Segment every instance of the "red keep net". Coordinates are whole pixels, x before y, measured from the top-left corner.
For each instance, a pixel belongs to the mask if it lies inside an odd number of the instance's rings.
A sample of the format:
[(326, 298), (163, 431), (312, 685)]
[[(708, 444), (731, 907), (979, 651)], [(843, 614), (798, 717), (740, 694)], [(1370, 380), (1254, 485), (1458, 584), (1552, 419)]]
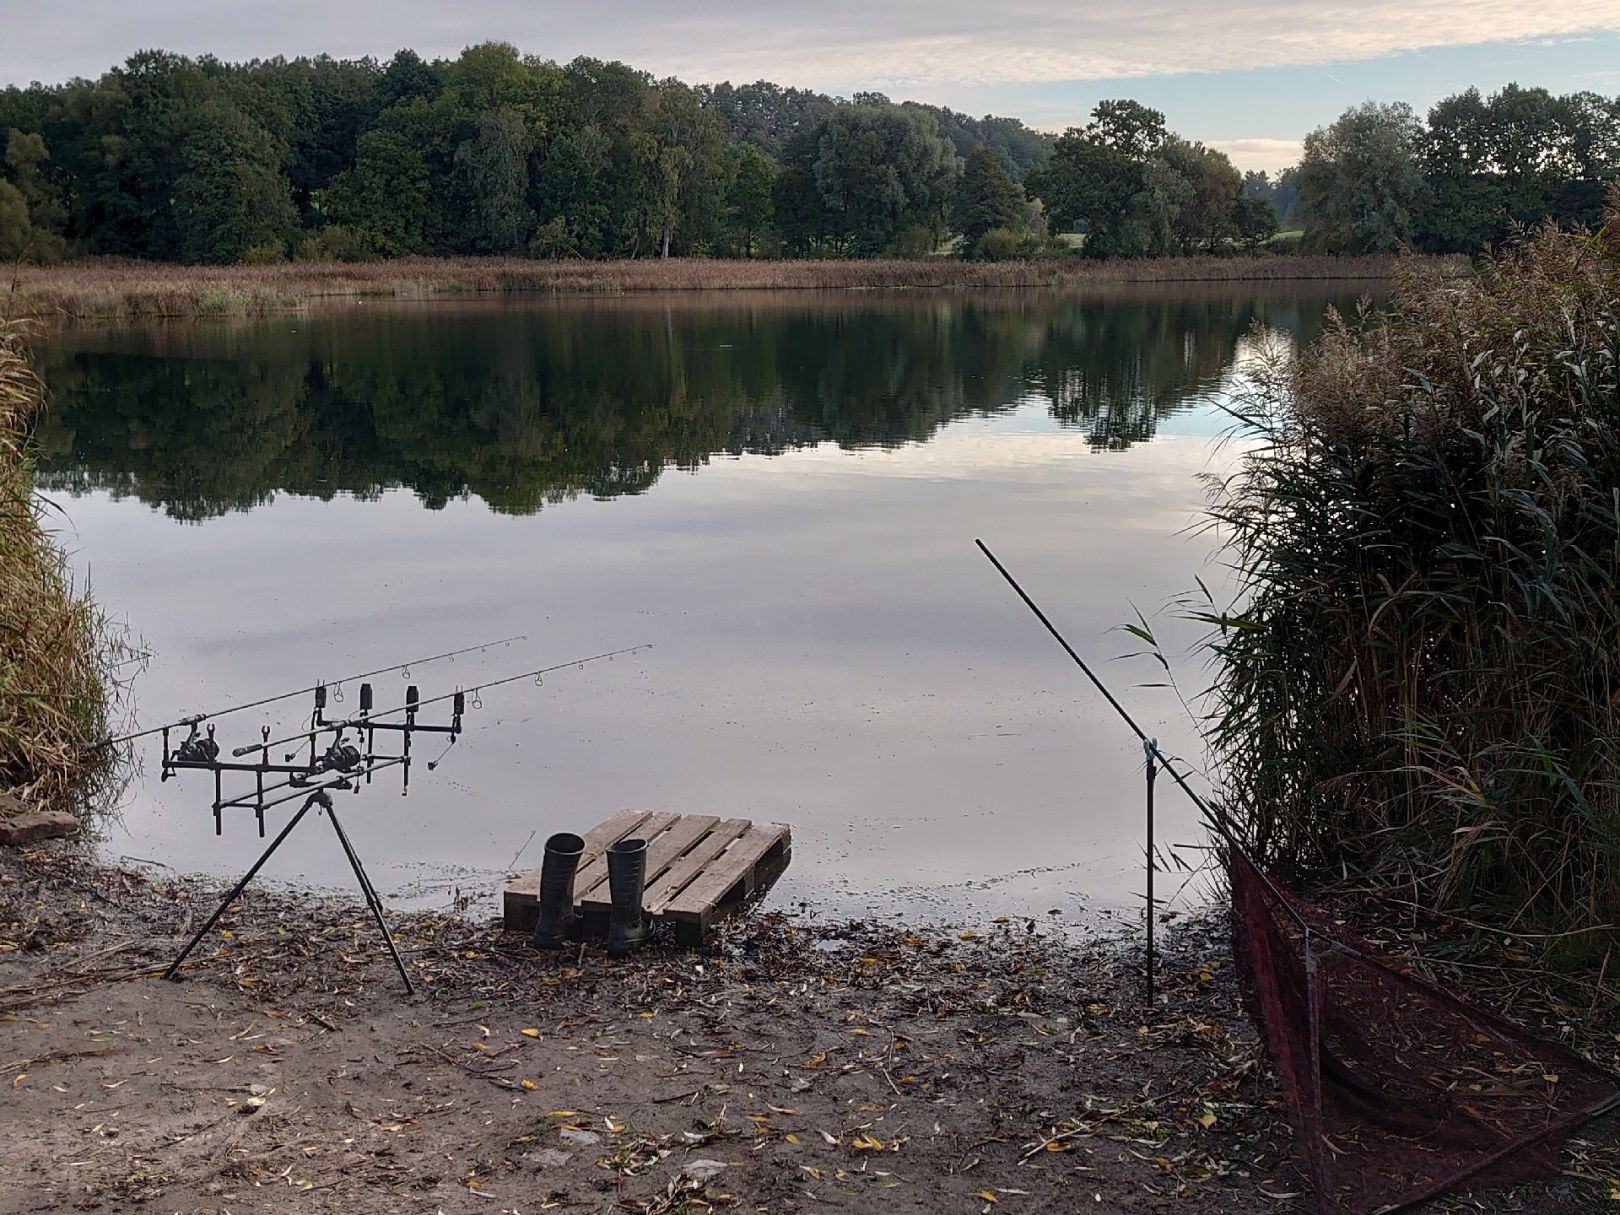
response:
[(1235, 949), (1252, 1007), (1289, 1105), (1295, 1133), (1324, 1215), (1364, 1215), (1392, 1211), (1462, 1185), (1523, 1180), (1553, 1172), (1562, 1140), (1587, 1119), (1620, 1103), (1620, 1081), (1562, 1048), (1535, 1038), (1503, 1018), (1480, 1009), (1404, 967), (1261, 875), (1245, 854), (1230, 850)]

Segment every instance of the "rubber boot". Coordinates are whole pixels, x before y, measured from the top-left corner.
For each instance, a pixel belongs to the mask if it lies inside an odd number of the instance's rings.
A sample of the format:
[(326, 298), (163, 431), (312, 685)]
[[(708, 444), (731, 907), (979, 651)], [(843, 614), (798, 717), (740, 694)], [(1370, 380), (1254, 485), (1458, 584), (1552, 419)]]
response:
[(578, 865), (584, 849), (584, 840), (574, 833), (559, 833), (551, 836), (546, 843), (539, 888), (539, 913), (531, 942), (536, 948), (553, 950), (563, 948), (575, 925), (574, 884)]
[(612, 957), (625, 956), (642, 945), (648, 935), (642, 900), (645, 878), (647, 851), (646, 841), (641, 839), (627, 839), (611, 845), (607, 853), (607, 861), (611, 903), (606, 952)]

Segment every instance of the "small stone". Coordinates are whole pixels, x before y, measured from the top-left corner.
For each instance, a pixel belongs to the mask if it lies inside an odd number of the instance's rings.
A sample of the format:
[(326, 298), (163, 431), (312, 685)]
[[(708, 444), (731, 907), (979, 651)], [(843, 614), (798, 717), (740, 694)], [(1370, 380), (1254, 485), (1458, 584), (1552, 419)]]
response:
[(560, 1137), (564, 1143), (580, 1147), (591, 1147), (601, 1142), (601, 1136), (594, 1132), (569, 1127), (565, 1127), (560, 1130)]
[[(80, 821), (74, 815), (61, 811), (41, 811), (0, 818), (0, 845), (20, 846), (47, 839), (64, 837), (77, 833), (80, 828)], [(0, 805), (0, 814), (6, 808)]]
[(573, 1158), (571, 1153), (565, 1152), (552, 1148), (545, 1148), (534, 1153), (529, 1157), (539, 1168), (560, 1168), (565, 1165)]
[(683, 1166), (681, 1171), (691, 1179), (700, 1183), (707, 1182), (729, 1167), (728, 1163), (706, 1158), (686, 1162)]

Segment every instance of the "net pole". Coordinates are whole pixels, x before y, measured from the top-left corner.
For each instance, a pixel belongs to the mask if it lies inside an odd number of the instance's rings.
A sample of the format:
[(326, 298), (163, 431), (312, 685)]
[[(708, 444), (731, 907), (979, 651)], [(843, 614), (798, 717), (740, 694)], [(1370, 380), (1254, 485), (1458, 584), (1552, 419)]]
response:
[(1144, 742), (1146, 785), (1146, 984), (1147, 1003), (1151, 1009), (1155, 1003), (1155, 948), (1154, 933), (1155, 911), (1155, 806), (1154, 799), (1157, 770), (1157, 743), (1155, 738)]

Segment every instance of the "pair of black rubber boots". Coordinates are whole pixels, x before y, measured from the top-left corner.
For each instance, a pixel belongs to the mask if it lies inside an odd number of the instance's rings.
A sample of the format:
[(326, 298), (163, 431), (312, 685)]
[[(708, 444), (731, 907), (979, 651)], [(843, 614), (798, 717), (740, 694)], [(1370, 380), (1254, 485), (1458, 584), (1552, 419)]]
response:
[[(539, 949), (561, 949), (574, 933), (578, 923), (574, 903), (574, 880), (586, 843), (574, 833), (558, 833), (547, 839), (539, 887), (539, 915), (531, 942)], [(646, 869), (647, 845), (644, 839), (624, 839), (610, 846), (606, 854), (611, 903), (606, 949), (612, 957), (625, 956), (643, 944), (648, 932), (642, 901)]]

